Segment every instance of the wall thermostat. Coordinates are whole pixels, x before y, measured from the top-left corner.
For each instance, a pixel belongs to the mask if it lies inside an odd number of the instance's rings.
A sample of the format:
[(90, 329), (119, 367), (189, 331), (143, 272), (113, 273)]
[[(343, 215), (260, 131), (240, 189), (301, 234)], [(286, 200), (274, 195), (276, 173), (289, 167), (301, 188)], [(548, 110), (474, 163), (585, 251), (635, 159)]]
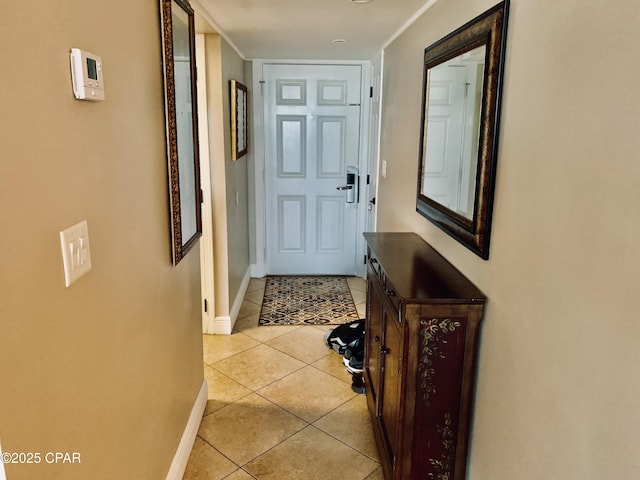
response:
[(72, 48), (70, 54), (71, 66), (73, 89), (75, 98), (79, 100), (86, 100), (97, 101), (105, 99), (101, 57), (77, 48)]

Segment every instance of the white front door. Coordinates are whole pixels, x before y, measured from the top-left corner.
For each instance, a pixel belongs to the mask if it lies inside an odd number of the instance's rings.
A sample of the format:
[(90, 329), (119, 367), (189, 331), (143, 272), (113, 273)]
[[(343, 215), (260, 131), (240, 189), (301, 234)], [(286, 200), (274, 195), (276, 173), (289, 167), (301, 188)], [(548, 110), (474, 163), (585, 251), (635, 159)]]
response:
[(264, 92), (266, 227), (266, 266), (268, 274), (322, 274), (353, 275), (356, 270), (356, 242), (359, 202), (347, 203), (348, 190), (337, 190), (346, 185), (347, 170), (359, 167), (361, 79), (361, 66), (265, 64), (263, 68)]

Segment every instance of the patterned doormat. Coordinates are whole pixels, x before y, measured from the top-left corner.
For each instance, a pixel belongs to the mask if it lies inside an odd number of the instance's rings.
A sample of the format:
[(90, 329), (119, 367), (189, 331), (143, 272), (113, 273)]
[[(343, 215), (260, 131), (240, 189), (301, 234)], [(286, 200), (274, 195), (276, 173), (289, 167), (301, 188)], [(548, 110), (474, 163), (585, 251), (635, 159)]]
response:
[(346, 278), (330, 276), (267, 276), (264, 297), (258, 325), (298, 325), (341, 324), (358, 319), (358, 315)]

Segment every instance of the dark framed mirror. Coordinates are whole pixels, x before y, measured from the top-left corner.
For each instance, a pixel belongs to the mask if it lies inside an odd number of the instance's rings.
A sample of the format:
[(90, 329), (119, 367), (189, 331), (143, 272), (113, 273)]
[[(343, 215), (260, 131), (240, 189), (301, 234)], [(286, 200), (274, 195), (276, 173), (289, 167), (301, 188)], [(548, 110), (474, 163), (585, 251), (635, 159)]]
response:
[(417, 211), (441, 229), (484, 259), (488, 258), (498, 150), (498, 141), (508, 9), (508, 0), (502, 2), (425, 49), (417, 196)]
[(202, 232), (200, 176), (198, 142), (196, 88), (194, 11), (186, 0), (160, 0), (160, 6), (162, 26), (162, 46), (165, 94), (165, 110), (169, 184), (172, 260), (175, 266), (197, 242)]

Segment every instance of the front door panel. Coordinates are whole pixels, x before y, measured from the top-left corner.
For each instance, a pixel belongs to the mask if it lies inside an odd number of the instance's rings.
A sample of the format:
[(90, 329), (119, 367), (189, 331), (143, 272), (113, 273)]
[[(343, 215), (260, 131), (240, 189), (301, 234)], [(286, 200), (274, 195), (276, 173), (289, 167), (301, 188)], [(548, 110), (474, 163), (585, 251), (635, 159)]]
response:
[(355, 271), (358, 203), (346, 204), (346, 191), (336, 189), (345, 185), (347, 166), (359, 166), (360, 100), (361, 66), (301, 65), (281, 65), (269, 64), (264, 66), (265, 124), (265, 149), (267, 274), (331, 274), (352, 275)]

